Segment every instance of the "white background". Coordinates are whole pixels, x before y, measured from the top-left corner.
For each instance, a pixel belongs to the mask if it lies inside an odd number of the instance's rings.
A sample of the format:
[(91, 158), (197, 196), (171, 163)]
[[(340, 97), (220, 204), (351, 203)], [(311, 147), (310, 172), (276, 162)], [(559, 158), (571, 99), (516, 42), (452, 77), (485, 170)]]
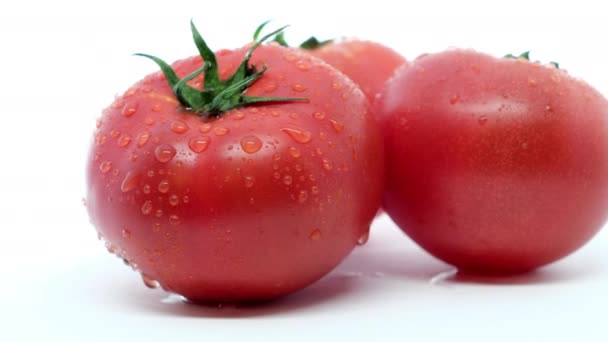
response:
[(568, 259), (529, 275), (503, 279), (465, 279), (436, 277), (451, 268), (417, 249), (386, 217), (375, 224), (369, 244), (356, 250), (338, 269), (308, 289), (277, 302), (258, 307), (199, 307), (182, 303), (177, 298), (143, 287), (135, 274), (106, 253), (89, 223), (83, 204), (85, 159), (95, 119), (117, 94), (157, 67), (131, 53), (146, 52), (171, 60), (194, 54), (188, 23), (192, 18), (213, 49), (237, 47), (248, 41), (255, 26), (270, 18), (277, 24), (291, 24), (287, 38), (296, 43), (312, 34), (325, 38), (345, 35), (375, 40), (392, 47), (411, 60), (421, 53), (439, 51), (452, 46), (470, 47), (499, 56), (532, 49), (532, 58), (559, 61), (561, 66), (608, 95), (607, 44), (608, 22), (600, 1), (541, 2), (525, 1), (371, 1), (362, 2), (260, 1), (247, 2), (231, 1), (124, 1), (76, 2), (60, 1), (4, 1), (0, 7), (0, 341), (148, 341), (279, 340), (355, 340), (444, 341), (608, 341), (608, 230), (604, 230), (590, 243)]

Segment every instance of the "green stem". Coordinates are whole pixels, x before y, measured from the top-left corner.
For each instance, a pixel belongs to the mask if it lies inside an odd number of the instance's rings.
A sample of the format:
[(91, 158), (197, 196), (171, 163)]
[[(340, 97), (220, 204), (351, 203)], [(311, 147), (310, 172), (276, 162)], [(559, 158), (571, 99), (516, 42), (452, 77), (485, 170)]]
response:
[[(253, 104), (300, 101), (309, 101), (303, 98), (269, 97), (256, 97), (244, 95), (246, 89), (262, 77), (267, 69), (265, 65), (259, 72), (256, 67), (248, 64), (255, 49), (272, 37), (281, 34), (286, 27), (281, 28), (270, 33), (261, 38), (257, 39), (266, 23), (260, 26), (254, 36), (254, 43), (247, 52), (243, 60), (235, 72), (225, 80), (221, 80), (219, 76), (219, 70), (216, 56), (208, 46), (196, 28), (193, 22), (191, 22), (191, 29), (194, 42), (204, 62), (203, 66), (180, 80), (171, 66), (157, 57), (145, 54), (134, 54), (152, 59), (160, 68), (180, 103), (190, 111), (202, 117), (219, 117), (221, 114), (236, 108)], [(189, 86), (188, 82), (202, 74), (204, 74), (204, 87), (200, 90)]]

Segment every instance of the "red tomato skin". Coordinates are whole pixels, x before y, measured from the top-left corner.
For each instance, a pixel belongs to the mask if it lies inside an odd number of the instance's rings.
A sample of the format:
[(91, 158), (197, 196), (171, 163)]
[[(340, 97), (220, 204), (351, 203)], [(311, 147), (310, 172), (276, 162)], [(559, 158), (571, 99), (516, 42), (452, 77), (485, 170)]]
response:
[(499, 59), (469, 50), (452, 50), (420, 57), (410, 66), (398, 69), (376, 105), (384, 131), (387, 160), (387, 185), (383, 200), (383, 208), (408, 236), (433, 255), (465, 271), (476, 272), (510, 273), (527, 271), (557, 260), (575, 251), (591, 238), (605, 223), (608, 211), (608, 101), (588, 84), (569, 76), (563, 71), (523, 60)]
[(385, 83), (391, 76), (396, 69), (407, 62), (405, 58), (395, 51), (388, 47), (376, 42), (356, 39), (347, 39), (347, 40), (332, 42), (310, 51), (310, 53), (322, 59), (334, 67), (342, 72), (360, 86), (363, 91), (370, 101), (373, 102), (375, 97), (382, 89)]
[[(197, 302), (252, 301), (272, 299), (303, 288), (329, 272), (352, 250), (361, 236), (365, 235), (380, 203), (384, 181), (383, 139), (377, 123), (370, 113), (367, 99), (355, 84), (325, 63), (303, 52), (272, 45), (257, 47), (250, 64), (268, 67), (266, 73), (246, 91), (249, 96), (302, 97), (309, 101), (253, 106), (230, 111), (218, 119), (207, 122), (183, 111), (161, 73), (154, 74), (137, 83), (102, 113), (91, 149), (87, 170), (87, 207), (93, 223), (105, 241), (147, 277), (158, 281), (162, 287)], [(221, 76), (226, 78), (240, 63), (248, 47), (233, 51), (221, 51), (217, 55)], [(200, 58), (194, 57), (174, 63), (177, 74), (182, 77), (202, 66)], [(296, 63), (308, 63), (309, 70), (300, 70)], [(202, 152), (195, 152), (190, 145), (199, 151), (205, 139), (209, 142)], [(125, 136), (131, 137), (130, 143), (123, 147)], [(340, 84), (340, 90), (333, 89), (332, 84)]]

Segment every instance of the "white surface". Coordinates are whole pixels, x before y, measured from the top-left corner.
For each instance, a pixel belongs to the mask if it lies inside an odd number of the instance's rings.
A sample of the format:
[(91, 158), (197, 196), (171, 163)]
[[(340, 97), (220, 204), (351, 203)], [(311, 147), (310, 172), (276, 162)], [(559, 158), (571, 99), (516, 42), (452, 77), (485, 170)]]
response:
[(87, 219), (81, 200), (84, 195), (84, 161), (95, 119), (115, 95), (156, 67), (147, 61), (131, 56), (133, 52), (148, 52), (170, 60), (196, 53), (189, 36), (188, 21), (193, 18), (213, 49), (243, 45), (259, 22), (274, 18), (277, 25), (289, 23), (288, 40), (298, 42), (312, 33), (322, 38), (344, 35), (373, 39), (395, 48), (410, 60), (424, 52), (438, 51), (450, 46), (471, 47), (497, 55), (532, 50), (533, 58), (559, 61), (561, 66), (608, 94), (607, 49), (603, 38), (608, 28), (601, 2), (461, 1), (446, 2), (422, 1), (400, 5), (393, 1), (354, 3), (259, 1), (248, 3), (198, 1), (170, 2), (105, 1), (94, 4), (61, 0), (6, 2), (0, 4), (1, 79), (0, 84), (0, 212), (3, 242), (0, 251), (0, 341), (177, 341), (248, 340), (333, 340), (346, 335), (352, 340), (446, 341), (607, 341), (608, 293), (608, 233), (607, 229), (572, 257), (531, 275), (505, 279), (449, 280), (430, 285), (430, 279), (450, 268), (416, 249), (386, 218), (375, 226), (369, 244), (356, 250), (336, 271), (306, 290), (272, 304), (258, 307), (216, 309), (186, 305), (142, 286), (137, 276), (104, 251)]

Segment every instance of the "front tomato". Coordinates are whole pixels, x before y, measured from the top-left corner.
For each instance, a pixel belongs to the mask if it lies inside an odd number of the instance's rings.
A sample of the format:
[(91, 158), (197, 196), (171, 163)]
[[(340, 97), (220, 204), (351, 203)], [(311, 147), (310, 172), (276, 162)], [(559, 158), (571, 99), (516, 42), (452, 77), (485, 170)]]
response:
[[(369, 226), (379, 205), (383, 183), (382, 139), (362, 93), (352, 82), (319, 60), (299, 51), (274, 45), (260, 46), (218, 52), (216, 66), (206, 66), (204, 79), (197, 77), (187, 83), (193, 86), (177, 92), (183, 97), (194, 96), (190, 89), (200, 89), (204, 83), (216, 82), (207, 70), (216, 68), (222, 81), (244, 70), (243, 74), (230, 80), (237, 82), (258, 75), (243, 91), (221, 94), (214, 104), (221, 107), (224, 99), (229, 105), (242, 101), (252, 101), (255, 105), (242, 104), (219, 111), (215, 107), (201, 112), (186, 109), (182, 98), (176, 97), (167, 80), (175, 82), (170, 72), (153, 74), (136, 84), (104, 111), (98, 125), (87, 168), (89, 214), (100, 235), (111, 250), (139, 270), (149, 285), (159, 284), (167, 290), (181, 294), (193, 301), (243, 301), (269, 299), (295, 291), (317, 280), (336, 266), (368, 232)], [(191, 73), (204, 65), (199, 56), (174, 63), (173, 68), (179, 77)], [(251, 60), (244, 56), (255, 48)], [(209, 62), (212, 56), (202, 53)]]
[(411, 66), (400, 69), (389, 83), (378, 105), (386, 135), (387, 167), (387, 186), (384, 197), (384, 209), (410, 237), (435, 256), (462, 269), (478, 272), (516, 272), (529, 270), (556, 260), (576, 250), (592, 237), (605, 222), (608, 212), (608, 101), (590, 86), (569, 76), (561, 70), (520, 59), (500, 59), (467, 50), (451, 50), (446, 52), (419, 57)]

